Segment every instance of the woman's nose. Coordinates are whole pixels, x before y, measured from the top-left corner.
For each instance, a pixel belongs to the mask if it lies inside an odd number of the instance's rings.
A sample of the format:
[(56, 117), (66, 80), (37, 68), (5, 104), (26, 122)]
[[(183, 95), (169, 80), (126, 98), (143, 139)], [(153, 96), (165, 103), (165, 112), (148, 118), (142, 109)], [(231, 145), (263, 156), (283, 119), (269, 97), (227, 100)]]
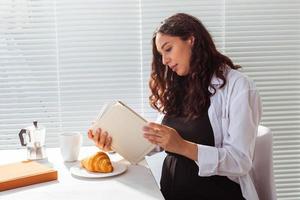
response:
[(170, 61), (171, 60), (167, 57), (165, 56), (164, 55), (162, 60), (164, 65), (168, 65), (168, 64)]

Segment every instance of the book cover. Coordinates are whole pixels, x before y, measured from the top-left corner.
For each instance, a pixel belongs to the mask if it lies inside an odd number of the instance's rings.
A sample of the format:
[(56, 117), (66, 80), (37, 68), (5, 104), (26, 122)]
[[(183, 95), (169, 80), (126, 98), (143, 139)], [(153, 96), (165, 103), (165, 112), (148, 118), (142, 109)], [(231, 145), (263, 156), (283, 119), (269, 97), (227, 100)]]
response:
[(112, 138), (112, 149), (114, 150), (131, 163), (136, 164), (144, 158), (155, 146), (143, 137), (142, 127), (147, 124), (147, 120), (146, 120), (129, 107), (120, 101), (118, 101), (109, 104), (103, 107), (95, 122), (92, 126), (93, 130), (100, 128), (103, 130), (108, 132)]
[(0, 191), (2, 191), (16, 188), (30, 185), (49, 181), (56, 180), (57, 180), (57, 171), (50, 167), (46, 165), (33, 161), (21, 161), (23, 162), (9, 163), (11, 164), (0, 165)]

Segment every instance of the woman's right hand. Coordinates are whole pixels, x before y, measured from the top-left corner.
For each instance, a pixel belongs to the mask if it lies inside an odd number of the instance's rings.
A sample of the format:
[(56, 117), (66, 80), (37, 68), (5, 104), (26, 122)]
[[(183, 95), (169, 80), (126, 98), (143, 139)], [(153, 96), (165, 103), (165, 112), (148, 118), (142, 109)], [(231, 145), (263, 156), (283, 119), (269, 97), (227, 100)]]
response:
[(107, 151), (112, 151), (111, 145), (112, 141), (112, 139), (106, 131), (103, 131), (99, 128), (94, 131), (91, 129), (88, 130), (88, 138), (92, 140), (95, 144), (96, 146), (102, 150)]

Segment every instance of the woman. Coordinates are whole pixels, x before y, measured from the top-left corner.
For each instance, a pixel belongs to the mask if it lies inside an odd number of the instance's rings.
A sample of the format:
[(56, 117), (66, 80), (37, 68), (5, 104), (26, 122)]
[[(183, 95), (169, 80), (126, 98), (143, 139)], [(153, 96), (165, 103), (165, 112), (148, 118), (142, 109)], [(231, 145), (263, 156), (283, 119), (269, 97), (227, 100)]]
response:
[[(152, 93), (150, 97), (150, 103), (153, 108), (164, 114), (162, 124), (150, 123), (143, 128), (145, 138), (161, 147), (168, 153), (164, 161), (161, 180), (161, 191), (166, 199), (232, 199), (245, 199), (252, 200), (259, 199), (249, 174), (251, 168), (256, 135), (261, 116), (261, 104), (258, 92), (253, 82), (237, 71), (238, 67), (227, 57), (218, 52), (209, 33), (197, 18), (180, 12), (168, 18), (155, 31), (152, 42), (153, 46), (153, 56), (150, 86)], [(89, 136), (101, 149), (110, 150), (111, 139), (107, 133), (101, 133), (100, 129), (95, 133), (89, 132)]]

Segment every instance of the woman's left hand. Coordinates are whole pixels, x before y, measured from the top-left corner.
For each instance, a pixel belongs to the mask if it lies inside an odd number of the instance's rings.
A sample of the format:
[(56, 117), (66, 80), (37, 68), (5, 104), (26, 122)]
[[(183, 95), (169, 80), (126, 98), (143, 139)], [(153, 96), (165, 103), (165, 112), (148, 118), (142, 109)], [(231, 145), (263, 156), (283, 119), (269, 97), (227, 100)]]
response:
[(180, 136), (176, 130), (170, 127), (163, 125), (151, 122), (144, 126), (143, 129), (144, 133), (144, 137), (150, 141), (151, 143), (156, 144), (163, 148), (164, 150), (175, 153), (179, 153), (184, 143), (184, 139)]

